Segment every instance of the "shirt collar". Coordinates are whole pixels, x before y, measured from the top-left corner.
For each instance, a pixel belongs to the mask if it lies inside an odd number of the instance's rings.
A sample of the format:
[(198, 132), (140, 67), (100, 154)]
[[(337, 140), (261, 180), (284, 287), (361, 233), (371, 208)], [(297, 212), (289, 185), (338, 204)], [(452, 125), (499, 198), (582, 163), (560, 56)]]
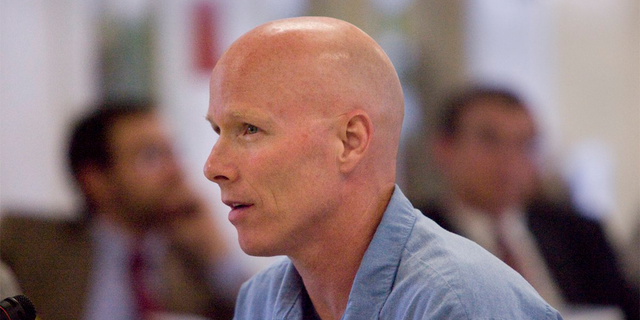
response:
[(452, 210), (448, 213), (450, 217), (451, 223), (460, 234), (474, 241), (495, 255), (500, 255), (497, 245), (497, 236), (502, 230), (510, 234), (516, 233), (520, 234), (526, 230), (526, 219), (523, 211), (516, 207), (506, 209), (497, 218), (486, 212), (478, 209), (459, 201), (457, 202), (452, 202)]
[(136, 239), (131, 235), (127, 233), (120, 227), (111, 221), (102, 217), (98, 216), (92, 220), (90, 228), (93, 242), (96, 247), (96, 251), (98, 254), (98, 258), (114, 265), (119, 265), (126, 266), (127, 264), (122, 262), (129, 260), (133, 245), (137, 241), (141, 241), (142, 251), (146, 260), (150, 267), (159, 268), (162, 262), (161, 259), (166, 253), (167, 244), (165, 239), (159, 234), (155, 232), (150, 232), (146, 234), (140, 239)]
[(382, 308), (391, 291), (404, 249), (417, 218), (412, 205), (397, 185), (396, 185), (392, 196), (381, 221), (368, 248), (365, 253), (352, 287), (344, 318), (366, 319), (375, 318)]
[(286, 267), (285, 276), (280, 288), (277, 299), (276, 298), (277, 304), (274, 313), (273, 319), (319, 319), (306, 292), (302, 279), (292, 263), (288, 263)]
[[(284, 319), (288, 317), (301, 317), (302, 312), (299, 308), (302, 290), (304, 286), (302, 279), (292, 263), (288, 263), (286, 269), (283, 281), (278, 291), (278, 295), (276, 299), (276, 306), (274, 310), (274, 319)], [(298, 310), (296, 310), (296, 305), (298, 305)]]

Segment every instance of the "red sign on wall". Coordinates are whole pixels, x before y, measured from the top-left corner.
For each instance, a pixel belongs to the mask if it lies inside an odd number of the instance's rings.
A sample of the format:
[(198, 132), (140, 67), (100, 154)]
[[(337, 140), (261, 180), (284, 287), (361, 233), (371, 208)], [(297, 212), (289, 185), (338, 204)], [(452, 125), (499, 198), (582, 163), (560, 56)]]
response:
[(209, 1), (201, 1), (194, 6), (192, 17), (194, 36), (194, 62), (196, 71), (209, 73), (212, 70), (219, 57), (218, 43), (217, 12), (216, 4)]

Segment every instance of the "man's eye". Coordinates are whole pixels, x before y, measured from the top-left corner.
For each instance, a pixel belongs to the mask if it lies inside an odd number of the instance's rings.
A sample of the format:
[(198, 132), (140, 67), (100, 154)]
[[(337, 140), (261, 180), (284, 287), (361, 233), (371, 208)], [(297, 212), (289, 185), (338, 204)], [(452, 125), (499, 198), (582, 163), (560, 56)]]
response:
[(247, 125), (246, 128), (245, 133), (248, 134), (255, 134), (259, 132), (259, 128), (253, 125)]

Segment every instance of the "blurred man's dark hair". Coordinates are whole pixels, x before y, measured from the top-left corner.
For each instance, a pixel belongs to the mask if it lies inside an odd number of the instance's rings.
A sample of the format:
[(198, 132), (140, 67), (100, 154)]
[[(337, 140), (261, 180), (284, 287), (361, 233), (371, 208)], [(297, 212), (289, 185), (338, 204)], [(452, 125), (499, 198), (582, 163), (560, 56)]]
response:
[(448, 138), (452, 138), (458, 133), (460, 125), (460, 121), (467, 110), (473, 106), (476, 102), (483, 101), (489, 101), (496, 102), (500, 105), (512, 107), (515, 109), (520, 109), (527, 110), (525, 103), (515, 92), (509, 89), (501, 87), (481, 86), (470, 86), (459, 90), (450, 97), (443, 105), (437, 129), (439, 133)]
[(91, 199), (88, 199), (81, 181), (80, 176), (82, 169), (88, 166), (93, 166), (101, 170), (107, 170), (112, 164), (111, 147), (109, 142), (111, 131), (115, 124), (120, 120), (131, 116), (150, 113), (154, 109), (152, 101), (140, 100), (123, 100), (119, 101), (106, 101), (96, 106), (93, 110), (79, 118), (72, 127), (69, 142), (67, 154), (68, 165), (74, 181), (82, 192), (90, 212), (92, 208)]

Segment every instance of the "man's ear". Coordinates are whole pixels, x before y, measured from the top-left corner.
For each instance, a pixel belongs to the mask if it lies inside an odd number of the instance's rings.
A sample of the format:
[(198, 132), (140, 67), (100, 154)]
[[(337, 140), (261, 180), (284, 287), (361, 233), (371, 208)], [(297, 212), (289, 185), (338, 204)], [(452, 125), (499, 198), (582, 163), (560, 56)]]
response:
[(78, 175), (78, 180), (80, 187), (87, 197), (93, 201), (99, 203), (104, 201), (109, 197), (110, 191), (110, 186), (108, 174), (104, 169), (98, 168), (98, 166), (90, 164), (91, 165), (86, 165), (79, 170)]
[(367, 113), (362, 110), (354, 110), (346, 115), (346, 120), (341, 124), (340, 133), (341, 142), (343, 147), (339, 155), (338, 159), (341, 172), (346, 173), (352, 171), (364, 156), (371, 142), (373, 131), (373, 125), (371, 120)]

